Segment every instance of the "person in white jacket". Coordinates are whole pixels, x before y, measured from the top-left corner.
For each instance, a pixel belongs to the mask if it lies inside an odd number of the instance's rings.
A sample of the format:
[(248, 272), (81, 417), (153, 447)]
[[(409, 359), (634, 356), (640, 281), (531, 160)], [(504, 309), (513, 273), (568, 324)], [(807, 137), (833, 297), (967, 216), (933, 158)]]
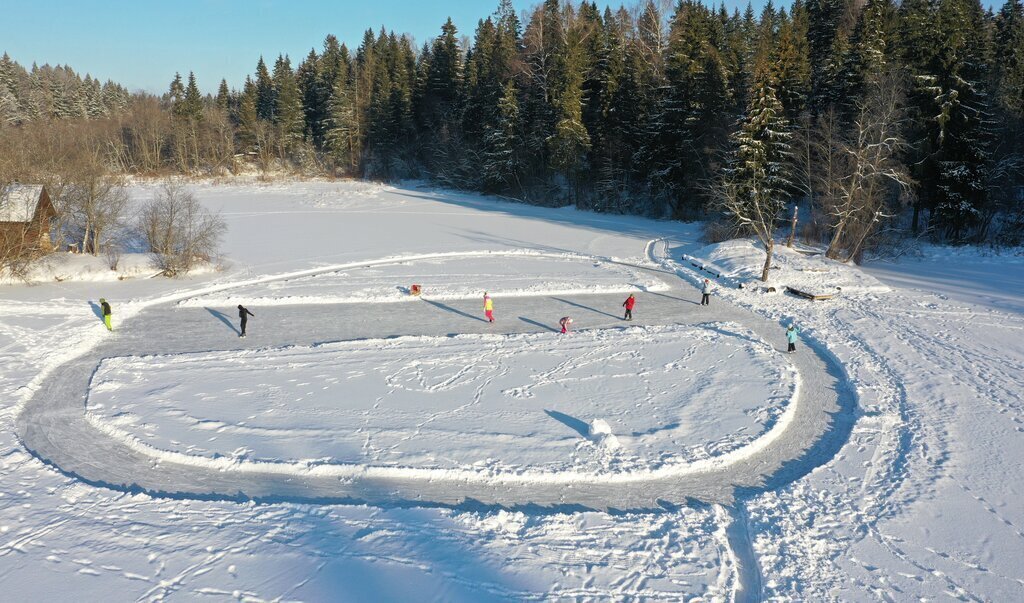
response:
[(709, 279), (705, 278), (703, 282), (702, 291), (702, 297), (701, 304), (702, 306), (709, 305), (710, 296), (714, 288), (714, 286)]

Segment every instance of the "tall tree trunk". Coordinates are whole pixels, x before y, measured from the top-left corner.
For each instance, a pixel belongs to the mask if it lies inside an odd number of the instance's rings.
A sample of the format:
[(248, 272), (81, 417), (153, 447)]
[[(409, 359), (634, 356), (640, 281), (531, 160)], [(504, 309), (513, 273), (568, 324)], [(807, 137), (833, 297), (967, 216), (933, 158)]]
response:
[(763, 283), (768, 281), (769, 273), (773, 256), (774, 244), (773, 240), (769, 239), (766, 244), (766, 257), (762, 272), (761, 279)]
[(794, 204), (793, 217), (792, 216), (791, 231), (787, 243), (788, 249), (793, 247), (798, 221), (798, 204)]
[(829, 246), (826, 251), (826, 257), (833, 259), (838, 259), (840, 245), (846, 223), (846, 218), (844, 218), (837, 224), (831, 240)]

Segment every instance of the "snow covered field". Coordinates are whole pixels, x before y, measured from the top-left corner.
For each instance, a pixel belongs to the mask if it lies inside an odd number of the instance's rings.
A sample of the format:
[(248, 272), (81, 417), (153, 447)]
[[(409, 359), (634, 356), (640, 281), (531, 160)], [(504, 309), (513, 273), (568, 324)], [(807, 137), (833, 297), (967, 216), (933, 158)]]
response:
[[(716, 330), (675, 327), (583, 332), (561, 340), (548, 334), (484, 335), (369, 340), (282, 349), (263, 349), (244, 354), (225, 352), (107, 359), (93, 377), (87, 410), (100, 422), (109, 423), (159, 449), (209, 457), (224, 456), (258, 459), (321, 460), (372, 465), (522, 471), (526, 469), (630, 471), (709, 458), (748, 443), (772, 425), (794, 392), (791, 370), (772, 358), (778, 354), (740, 329), (734, 334), (725, 328)], [(614, 425), (617, 446), (610, 450), (579, 437), (588, 433), (587, 423), (577, 417), (596, 416)]]
[[(837, 294), (831, 302), (811, 302), (749, 286), (763, 256), (745, 240), (703, 247), (694, 225), (530, 207), (447, 191), (359, 183), (285, 183), (265, 186), (197, 185), (195, 195), (229, 221), (226, 271), (178, 280), (154, 279), (3, 287), (0, 295), (0, 584), (11, 599), (411, 600), (635, 599), (646, 600), (1020, 600), (1024, 594), (1024, 506), (1020, 504), (1024, 423), (1020, 375), (1024, 373), (1024, 265), (1016, 259), (938, 256), (859, 270), (783, 249), (772, 284)], [(693, 262), (721, 275), (711, 308), (696, 306), (699, 272)], [(114, 303), (116, 332), (108, 336), (90, 303), (102, 295)], [(240, 302), (251, 306), (250, 337), (238, 340), (232, 308)], [(802, 331), (797, 355), (781, 354), (783, 325), (795, 322)], [(404, 476), (361, 495), (352, 488), (387, 470)], [(639, 298), (634, 324), (623, 323), (619, 305), (629, 291)], [(495, 296), (497, 324), (482, 320), (482, 290)], [(573, 315), (577, 331), (564, 338), (551, 331), (562, 315)], [(423, 299), (409, 298), (403, 287), (424, 284)], [(134, 197), (152, 195), (152, 186), (138, 185)]]

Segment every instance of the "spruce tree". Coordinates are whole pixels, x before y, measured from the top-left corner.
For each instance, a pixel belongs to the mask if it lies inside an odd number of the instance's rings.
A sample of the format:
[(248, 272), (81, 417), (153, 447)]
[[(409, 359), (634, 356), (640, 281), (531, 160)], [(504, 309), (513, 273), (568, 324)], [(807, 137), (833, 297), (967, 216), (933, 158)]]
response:
[(843, 0), (808, 0), (806, 5), (808, 16), (808, 31), (807, 35), (810, 67), (810, 92), (809, 105), (816, 114), (842, 96), (837, 79), (842, 70), (843, 48), (842, 32), (840, 26), (844, 11)]
[(1013, 118), (1019, 120), (1024, 119), (1024, 7), (1021, 0), (1007, 0), (996, 17), (995, 55), (998, 59), (996, 66), (996, 97), (1000, 107)]
[(295, 77), (302, 108), (303, 128), (304, 135), (318, 145), (322, 143), (321, 133), (316, 123), (324, 118), (317, 115), (319, 100), (320, 59), (315, 49), (311, 49), (308, 55), (297, 67)]
[(767, 281), (773, 256), (775, 225), (786, 205), (792, 187), (791, 168), (790, 128), (785, 118), (783, 106), (776, 96), (774, 77), (765, 63), (761, 63), (755, 74), (755, 84), (747, 113), (740, 126), (733, 136), (733, 153), (730, 166), (726, 171), (721, 196), (725, 210), (740, 230), (755, 234), (765, 247), (766, 259), (762, 272), (762, 281)]
[(357, 100), (358, 91), (354, 83), (340, 77), (331, 96), (329, 116), (324, 122), (326, 126), (325, 137), (326, 144), (336, 164), (352, 175), (357, 173), (361, 156), (363, 136), (358, 111), (359, 104)]
[(942, 43), (938, 55), (941, 71), (934, 84), (938, 114), (934, 121), (934, 131), (939, 146), (929, 165), (933, 168), (929, 179), (935, 199), (933, 225), (951, 241), (961, 243), (982, 235), (988, 200), (988, 171), (993, 132), (991, 99), (986, 88), (989, 78), (987, 26), (982, 8), (978, 0), (943, 0), (939, 8), (938, 21)]
[(286, 149), (290, 150), (301, 141), (304, 129), (304, 118), (302, 102), (294, 74), (288, 57), (279, 55), (275, 63), (272, 77), (274, 92), (273, 96), (274, 100), (273, 120), (278, 130), (279, 139)]
[(181, 104), (181, 108), (180, 115), (189, 119), (199, 121), (202, 117), (202, 97), (199, 91), (194, 73), (190, 71), (188, 81)]
[(216, 98), (216, 106), (223, 111), (226, 111), (230, 108), (231, 96), (226, 79), (222, 79), (219, 85), (218, 92)]
[(497, 102), (494, 120), (485, 127), (483, 164), (482, 168), (485, 190), (495, 192), (518, 191), (521, 187), (521, 176), (522, 164), (519, 157), (520, 141), (520, 114), (516, 86), (510, 81), (505, 84), (502, 95)]
[(259, 99), (256, 85), (251, 78), (247, 77), (243, 87), (239, 107), (239, 137), (243, 147), (251, 150), (257, 143), (257, 133), (260, 120), (258, 110)]
[(273, 81), (262, 55), (258, 62), (256, 72), (256, 79), (255, 83), (257, 116), (261, 119), (272, 121), (274, 118), (275, 102)]
[(185, 88), (180, 73), (176, 73), (174, 78), (171, 83), (169, 88), (168, 97), (171, 108), (172, 114), (180, 118), (184, 113), (184, 108)]

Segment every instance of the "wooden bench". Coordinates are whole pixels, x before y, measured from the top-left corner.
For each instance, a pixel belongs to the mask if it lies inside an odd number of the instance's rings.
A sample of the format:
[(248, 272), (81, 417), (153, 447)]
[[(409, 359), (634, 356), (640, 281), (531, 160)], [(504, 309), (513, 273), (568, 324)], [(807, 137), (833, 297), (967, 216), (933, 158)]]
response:
[(817, 295), (806, 292), (787, 286), (786, 291), (793, 294), (803, 298), (816, 301), (821, 300), (828, 300), (833, 298), (832, 294)]

